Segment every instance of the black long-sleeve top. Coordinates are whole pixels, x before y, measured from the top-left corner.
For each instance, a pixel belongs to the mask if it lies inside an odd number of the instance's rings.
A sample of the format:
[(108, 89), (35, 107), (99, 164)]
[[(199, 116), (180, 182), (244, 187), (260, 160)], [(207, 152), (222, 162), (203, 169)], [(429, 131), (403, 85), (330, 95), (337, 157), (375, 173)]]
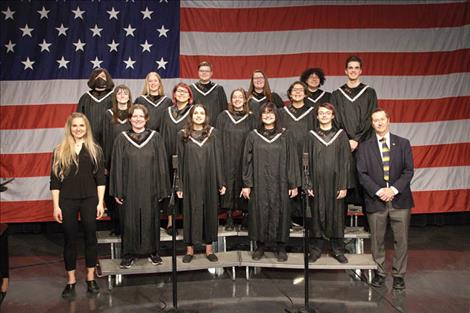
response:
[(78, 172), (75, 164), (72, 164), (70, 171), (61, 179), (54, 174), (51, 169), (50, 182), (50, 190), (60, 190), (60, 199), (81, 199), (96, 196), (97, 194), (97, 186), (102, 186), (106, 183), (105, 179), (103, 159), (101, 154), (97, 167), (95, 168), (88, 150), (83, 146), (78, 156)]

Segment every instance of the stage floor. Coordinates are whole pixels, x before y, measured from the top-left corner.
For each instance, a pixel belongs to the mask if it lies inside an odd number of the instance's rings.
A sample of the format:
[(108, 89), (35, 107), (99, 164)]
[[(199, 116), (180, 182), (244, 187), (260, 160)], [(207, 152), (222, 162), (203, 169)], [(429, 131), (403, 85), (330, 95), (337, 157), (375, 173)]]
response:
[[(366, 282), (357, 280), (354, 272), (341, 270), (312, 270), (310, 277), (310, 304), (318, 313), (367, 312), (454, 313), (470, 313), (470, 226), (447, 226), (443, 227), (411, 227), (410, 232), (408, 272), (406, 278), (406, 292), (396, 293), (391, 290), (392, 278), (388, 276), (386, 288), (379, 289), (367, 286)], [(106, 278), (98, 279), (102, 292), (96, 297), (86, 297), (83, 271), (79, 272), (84, 266), (83, 256), (78, 261), (78, 273), (77, 296), (74, 301), (63, 300), (60, 295), (65, 283), (65, 276), (62, 260), (62, 234), (43, 235), (17, 234), (9, 237), (10, 251), (10, 288), (0, 311), (4, 313), (37, 312), (59, 313), (107, 312), (111, 313), (158, 312), (172, 307), (171, 280), (170, 274), (123, 276), (123, 284), (108, 292)], [(298, 311), (303, 307), (304, 299), (303, 270), (262, 269), (252, 274), (250, 280), (245, 280), (245, 268), (238, 268), (236, 281), (232, 281), (230, 270), (219, 276), (204, 270), (178, 273), (179, 308), (192, 312), (252, 313)], [(387, 234), (387, 265), (390, 270), (392, 238)], [(109, 258), (108, 246), (99, 246), (100, 256)], [(244, 246), (248, 244), (237, 242), (232, 245)], [(370, 251), (366, 240), (366, 252)]]

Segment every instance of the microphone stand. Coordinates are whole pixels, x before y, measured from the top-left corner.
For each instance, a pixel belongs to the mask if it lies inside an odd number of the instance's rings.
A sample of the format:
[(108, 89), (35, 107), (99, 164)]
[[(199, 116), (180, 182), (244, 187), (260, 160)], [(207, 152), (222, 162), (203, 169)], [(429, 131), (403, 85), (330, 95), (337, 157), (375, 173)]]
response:
[(177, 155), (172, 155), (173, 183), (172, 181), (171, 193), (168, 207), (171, 211), (172, 221), (173, 221), (172, 234), (172, 295), (173, 307), (165, 312), (172, 313), (190, 313), (184, 310), (178, 309), (177, 286), (177, 269), (176, 246), (176, 238), (177, 234), (176, 219), (176, 192), (177, 186), (176, 186), (178, 166), (178, 159)]

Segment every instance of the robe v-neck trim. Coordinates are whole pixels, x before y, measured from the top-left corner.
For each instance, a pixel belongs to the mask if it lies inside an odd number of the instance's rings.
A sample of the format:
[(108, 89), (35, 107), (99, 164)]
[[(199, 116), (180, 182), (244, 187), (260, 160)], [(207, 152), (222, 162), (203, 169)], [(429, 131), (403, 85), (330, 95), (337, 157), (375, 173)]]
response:
[(329, 142), (327, 142), (316, 133), (315, 131), (311, 130), (310, 131), (318, 140), (326, 146), (328, 146), (332, 144), (338, 137), (343, 131), (342, 129), (339, 129), (337, 132)]
[(142, 96), (147, 102), (156, 108), (168, 97), (166, 95), (162, 96), (160, 100), (156, 103), (152, 102), (148, 97), (144, 95), (145, 96)]
[(218, 85), (219, 84), (215, 83), (213, 84), (215, 85), (206, 92), (203, 92), (203, 91), (199, 89), (195, 83), (193, 83), (192, 86), (201, 94), (205, 96), (206, 96), (214, 90)]
[(249, 113), (247, 113), (241, 118), (239, 120), (235, 120), (232, 116), (228, 110), (225, 110), (225, 111), (229, 117), (231, 121), (235, 124), (239, 124), (240, 123), (247, 118), (248, 118)]
[(94, 101), (99, 103), (101, 102), (114, 92), (114, 89), (112, 90), (100, 99), (97, 98), (88, 91), (86, 92)]
[[(117, 120), (120, 124), (124, 124), (128, 122), (128, 119), (122, 120), (119, 118), (117, 118)], [(106, 111), (110, 112), (111, 115), (114, 116), (114, 112), (111, 110), (113, 109), (109, 109)]]
[(200, 147), (202, 147), (207, 141), (211, 135), (214, 128), (215, 127), (211, 127), (206, 138), (201, 142), (198, 141), (191, 136), (189, 136), (189, 140), (190, 138), (191, 140), (192, 141)]
[[(174, 124), (178, 124), (179, 123), (183, 120), (189, 115), (190, 109), (188, 109), (186, 113), (182, 115), (179, 119), (175, 119), (172, 114), (171, 111), (172, 107), (170, 107), (172, 106), (168, 107), (168, 113), (170, 117)], [(190, 104), (189, 106), (191, 106)]]
[(257, 98), (253, 96), (252, 98), (251, 96), (251, 99), (257, 102), (258, 103), (259, 103), (265, 100), (267, 97), (265, 96), (260, 99), (257, 99)]
[(308, 97), (309, 100), (315, 103), (320, 99), (323, 97), (326, 92), (327, 91), (322, 91), (322, 93), (315, 99), (314, 99), (310, 97)]
[(266, 137), (261, 134), (255, 129), (254, 132), (262, 139), (266, 142), (270, 144), (277, 140), (283, 133), (284, 132), (279, 133), (276, 135), (270, 140), (266, 138)]
[(298, 117), (295, 117), (290, 110), (286, 107), (282, 108), (288, 113), (293, 120), (297, 122), (299, 121), (309, 114), (314, 108), (312, 107), (308, 108), (305, 112)]
[(127, 140), (137, 148), (140, 149), (146, 145), (151, 139), (151, 138), (155, 135), (156, 131), (152, 130), (150, 135), (149, 136), (145, 141), (140, 144), (138, 144), (130, 138), (126, 132), (127, 131), (123, 131), (123, 133)]
[(365, 85), (363, 89), (353, 98), (352, 98), (344, 92), (344, 90), (340, 87), (339, 89), (342, 94), (350, 101), (353, 102), (357, 100), (365, 91), (365, 90), (369, 88), (369, 86)]

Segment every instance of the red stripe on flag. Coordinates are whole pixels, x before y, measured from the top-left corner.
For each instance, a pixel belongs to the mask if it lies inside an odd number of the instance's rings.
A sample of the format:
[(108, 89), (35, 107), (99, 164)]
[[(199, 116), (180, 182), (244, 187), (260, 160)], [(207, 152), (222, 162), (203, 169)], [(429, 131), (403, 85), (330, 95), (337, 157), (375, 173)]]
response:
[(0, 177), (32, 177), (49, 176), (51, 168), (51, 161), (52, 153), (32, 153), (30, 154), (6, 154), (0, 155), (1, 159), (0, 170)]
[(227, 32), (274, 31), (312, 29), (317, 28), (333, 29), (390, 28), (425, 28), (462, 26), (470, 22), (468, 1), (461, 3), (415, 4), (408, 5), (404, 4), (396, 5), (319, 5), (291, 7), (254, 8), (181, 8), (181, 31), (216, 32)]
[(418, 146), (413, 146), (412, 148), (414, 160), (414, 164), (416, 168), (444, 167), (457, 166), (470, 166), (470, 143), (461, 143), (459, 144), (446, 144), (440, 145)]
[[(197, 78), (197, 68), (200, 61), (210, 60), (214, 68), (214, 79), (250, 79), (253, 70), (258, 69), (264, 70), (270, 78), (299, 76), (307, 67), (318, 66), (322, 67), (327, 76), (339, 76), (344, 75), (344, 62), (353, 52), (346, 53), (310, 53), (250, 56), (230, 56), (180, 55), (180, 74), (182, 78)], [(376, 75), (405, 76), (428, 75), (438, 75), (461, 72), (470, 72), (470, 62), (461, 62), (465, 59), (470, 59), (470, 49), (440, 52), (422, 52), (378, 53), (361, 52), (360, 55), (364, 63), (364, 74), (369, 76)]]
[(393, 100), (383, 99), (379, 100), (379, 106), (383, 107), (390, 115), (392, 122), (399, 122), (403, 123), (412, 122), (429, 122), (444, 121), (466, 119), (470, 119), (470, 111), (469, 107), (470, 101), (470, 96), (452, 97), (437, 99), (413, 99)]
[(451, 212), (470, 211), (470, 189), (462, 189), (458, 190), (430, 191), (413, 192), (413, 195), (415, 203), (415, 208), (412, 209), (412, 213), (438, 213)]
[(43, 105), (10, 105), (0, 106), (0, 129), (26, 129), (49, 128), (60, 128), (64, 127), (67, 117), (76, 110), (76, 104), (45, 104)]
[(5, 223), (18, 223), (27, 221), (28, 222), (40, 222), (53, 221), (53, 207), (52, 200), (40, 200), (36, 201), (20, 201), (4, 202), (0, 202), (0, 209), (1, 213), (0, 218), (0, 222)]

